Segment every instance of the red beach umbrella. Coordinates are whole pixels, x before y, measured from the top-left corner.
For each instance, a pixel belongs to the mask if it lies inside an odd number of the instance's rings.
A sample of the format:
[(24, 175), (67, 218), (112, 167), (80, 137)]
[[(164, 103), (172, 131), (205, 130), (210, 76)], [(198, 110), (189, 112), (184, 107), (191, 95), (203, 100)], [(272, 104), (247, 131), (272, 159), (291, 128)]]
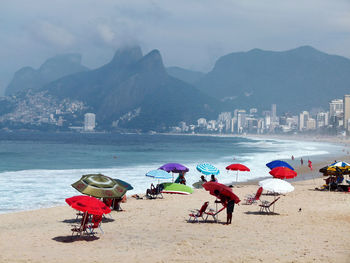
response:
[(211, 195), (218, 197), (214, 192), (216, 191), (214, 190), (218, 190), (221, 195), (223, 195), (231, 200), (235, 200), (234, 201), (237, 205), (240, 201), (239, 197), (233, 193), (231, 188), (225, 185), (215, 182), (207, 182), (202, 185)]
[(236, 178), (236, 183), (238, 180), (238, 171), (250, 171), (250, 169), (246, 166), (242, 164), (232, 164), (228, 166), (227, 165), (226, 170), (230, 170), (237, 171)]
[(67, 204), (71, 206), (73, 208), (80, 211), (90, 213), (88, 214), (98, 215), (107, 214), (111, 212), (111, 209), (106, 206), (103, 202), (99, 200), (94, 197), (86, 196), (74, 196), (66, 199)]
[(291, 179), (297, 176), (297, 173), (294, 171), (286, 167), (278, 167), (274, 168), (269, 172), (273, 177), (281, 179)]
[(242, 171), (250, 171), (250, 169), (246, 166), (242, 164), (232, 164), (226, 167), (227, 170)]

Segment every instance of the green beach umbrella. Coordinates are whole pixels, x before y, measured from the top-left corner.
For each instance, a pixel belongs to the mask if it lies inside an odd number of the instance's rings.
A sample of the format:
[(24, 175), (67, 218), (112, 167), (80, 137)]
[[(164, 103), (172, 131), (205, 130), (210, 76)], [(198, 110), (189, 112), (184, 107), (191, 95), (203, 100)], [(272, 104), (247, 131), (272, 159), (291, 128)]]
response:
[(120, 198), (126, 193), (127, 189), (125, 186), (121, 184), (117, 181), (107, 176), (100, 174), (90, 174), (86, 175), (83, 175), (80, 180), (72, 184), (72, 187), (84, 194), (95, 197), (100, 198)]

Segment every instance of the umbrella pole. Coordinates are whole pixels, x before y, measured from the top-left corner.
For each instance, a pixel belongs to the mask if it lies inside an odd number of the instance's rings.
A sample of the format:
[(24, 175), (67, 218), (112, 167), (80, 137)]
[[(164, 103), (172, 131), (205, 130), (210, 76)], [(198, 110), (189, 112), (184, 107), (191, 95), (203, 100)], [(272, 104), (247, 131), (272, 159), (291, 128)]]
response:
[(238, 171), (237, 169), (236, 180), (236, 184), (238, 181)]

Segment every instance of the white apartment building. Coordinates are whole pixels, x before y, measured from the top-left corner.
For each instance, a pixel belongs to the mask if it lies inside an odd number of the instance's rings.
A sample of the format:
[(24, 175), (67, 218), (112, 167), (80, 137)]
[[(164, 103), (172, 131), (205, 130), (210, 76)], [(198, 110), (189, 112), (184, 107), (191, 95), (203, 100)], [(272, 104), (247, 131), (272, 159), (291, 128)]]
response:
[(96, 123), (95, 125), (96, 116), (94, 113), (86, 113), (84, 116), (84, 131), (94, 131), (95, 127)]

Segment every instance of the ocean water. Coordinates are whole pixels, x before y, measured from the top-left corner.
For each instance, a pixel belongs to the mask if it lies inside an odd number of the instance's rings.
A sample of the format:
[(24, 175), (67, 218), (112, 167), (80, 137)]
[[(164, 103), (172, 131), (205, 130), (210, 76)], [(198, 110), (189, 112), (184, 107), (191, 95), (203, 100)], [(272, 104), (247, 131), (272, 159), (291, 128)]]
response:
[(252, 172), (239, 172), (238, 181), (245, 181), (262, 177), (271, 177), (265, 164), (276, 159), (289, 159), (293, 154), (296, 160), (288, 162), (293, 165), (299, 165), (300, 157), (313, 159), (328, 155), (335, 155), (341, 153), (342, 147), (326, 143), (254, 138), (230, 137), (196, 136), (115, 134), (28, 133), (0, 133), (0, 213), (28, 210), (65, 204), (65, 198), (80, 194), (70, 185), (84, 174), (93, 173), (99, 173), (126, 181), (133, 185), (134, 189), (127, 194), (144, 193), (153, 180), (145, 176), (146, 171), (156, 169), (167, 162), (177, 162), (186, 165), (190, 170), (186, 175), (188, 186), (199, 180), (200, 174), (195, 168), (198, 163), (208, 162), (219, 168), (221, 173), (217, 177), (220, 183), (234, 183), (236, 179), (236, 172), (226, 171), (225, 167), (232, 163), (242, 163), (250, 168)]

